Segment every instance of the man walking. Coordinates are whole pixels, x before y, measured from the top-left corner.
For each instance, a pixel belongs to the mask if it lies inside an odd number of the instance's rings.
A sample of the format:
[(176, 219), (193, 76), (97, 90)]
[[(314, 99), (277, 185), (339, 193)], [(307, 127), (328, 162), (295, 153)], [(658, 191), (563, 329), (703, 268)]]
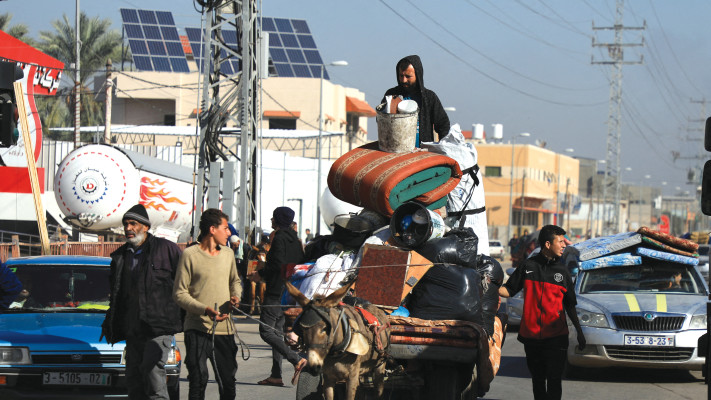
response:
[(284, 356), (295, 367), (295, 373), (292, 385), (297, 375), (306, 363), (305, 359), (286, 345), (281, 335), (285, 321), (285, 317), (281, 308), (281, 297), (285, 284), (281, 277), (281, 270), (283, 265), (291, 263), (301, 263), (304, 255), (303, 248), (295, 230), (290, 228), (295, 212), (287, 207), (278, 207), (273, 211), (272, 226), (275, 232), (266, 260), (265, 267), (250, 275), (250, 279), (256, 282), (263, 280), (267, 283), (260, 319), (262, 323), (259, 328), (261, 338), (272, 347), (273, 363), (270, 376), (257, 383), (261, 385), (283, 386), (281, 364)]
[(566, 246), (564, 229), (554, 225), (547, 225), (542, 228), (539, 234), (540, 253), (524, 261), (514, 272), (499, 290), (501, 297), (510, 297), (524, 289), (524, 308), (518, 338), (524, 345), (526, 355), (527, 365), (532, 377), (533, 391), (535, 400), (552, 400), (561, 399), (562, 393), (561, 381), (568, 347), (568, 330), (565, 314), (567, 314), (576, 330), (579, 347), (582, 351), (586, 343), (575, 309), (576, 301), (573, 282), (566, 266), (560, 263), (560, 258)]
[(450, 121), (438, 97), (434, 91), (424, 88), (423, 68), (420, 56), (412, 55), (400, 59), (396, 66), (396, 74), (398, 86), (388, 89), (380, 103), (385, 103), (385, 95), (402, 96), (403, 100), (414, 100), (418, 106), (419, 114), (416, 137), (415, 147), (420, 147), (421, 142), (429, 142), (434, 141), (433, 126), (440, 140), (449, 133)]
[(237, 348), (234, 338), (234, 326), (230, 320), (231, 308), (239, 303), (242, 290), (241, 282), (237, 272), (234, 254), (228, 244), (228, 239), (231, 235), (227, 220), (228, 216), (218, 209), (208, 209), (201, 214), (198, 244), (188, 247), (183, 253), (180, 259), (174, 285), (173, 298), (187, 313), (184, 324), (184, 340), (186, 348), (186, 366), (188, 370), (189, 390), (188, 399), (205, 399), (205, 392), (208, 381), (207, 359), (211, 360), (214, 373), (219, 386), (220, 399), (225, 400), (235, 399), (236, 394)]
[(172, 335), (182, 330), (180, 307), (172, 300), (172, 290), (176, 269), (181, 252), (176, 244), (165, 239), (155, 237), (148, 232), (151, 225), (146, 209), (143, 205), (137, 204), (124, 214), (122, 221), (127, 242), (111, 254), (110, 293), (110, 304), (102, 327), (108, 343), (113, 344), (125, 339), (126, 343), (126, 377), (130, 399), (169, 399), (164, 367), (171, 349)]

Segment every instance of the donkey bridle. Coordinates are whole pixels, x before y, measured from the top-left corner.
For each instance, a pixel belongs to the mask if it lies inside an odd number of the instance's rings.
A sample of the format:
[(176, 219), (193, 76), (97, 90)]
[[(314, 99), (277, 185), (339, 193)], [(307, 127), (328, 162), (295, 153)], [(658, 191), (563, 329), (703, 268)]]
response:
[(328, 341), (324, 344), (313, 343), (308, 345), (310, 348), (319, 349), (324, 348), (329, 349), (329, 354), (344, 352), (350, 343), (352, 337), (352, 333), (349, 324), (344, 316), (345, 308), (338, 305), (340, 311), (335, 326), (342, 326), (344, 334), (342, 342), (337, 345), (333, 345), (334, 338), (336, 329), (331, 324), (328, 308), (309, 304), (304, 309), (299, 318), (298, 324), (302, 328), (308, 328), (313, 326), (319, 322), (324, 321), (327, 327), (328, 333)]

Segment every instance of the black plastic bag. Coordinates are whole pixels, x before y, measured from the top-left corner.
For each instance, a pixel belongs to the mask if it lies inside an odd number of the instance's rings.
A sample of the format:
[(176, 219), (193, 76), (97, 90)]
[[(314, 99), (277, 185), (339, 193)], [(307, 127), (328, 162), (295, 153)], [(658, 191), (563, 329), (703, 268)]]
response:
[(498, 291), (503, 282), (504, 276), (504, 272), (499, 262), (491, 257), (482, 254), (478, 258), (479, 262), (476, 270), (481, 274), (482, 292), (482, 302), (481, 300), (483, 327), (490, 337), (494, 331), (494, 319), (498, 311), (499, 305), (499, 295)]
[(454, 264), (437, 264), (428, 270), (413, 290), (409, 298), (407, 307), (411, 317), (429, 320), (437, 320), (452, 319), (469, 321), (482, 324), (481, 305), (481, 277), (475, 269), (462, 267)]
[(446, 233), (444, 237), (431, 240), (427, 242), (421, 247), (416, 250), (420, 254), (433, 263), (449, 263), (471, 268), (477, 268), (477, 262), (478, 238), (471, 228), (455, 228)]

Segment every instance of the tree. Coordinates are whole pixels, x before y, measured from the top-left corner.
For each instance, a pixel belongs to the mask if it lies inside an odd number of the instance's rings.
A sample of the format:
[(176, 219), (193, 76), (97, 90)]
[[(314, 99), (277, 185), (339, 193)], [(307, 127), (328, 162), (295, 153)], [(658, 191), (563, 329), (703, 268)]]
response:
[(10, 27), (10, 22), (12, 18), (12, 13), (5, 13), (0, 15), (0, 30), (5, 32), (11, 36), (24, 42), (35, 47), (36, 43), (32, 38), (28, 36), (29, 28), (24, 24), (16, 24)]
[[(81, 125), (100, 125), (104, 123), (104, 103), (97, 102), (93, 90), (89, 85), (93, 83), (93, 78), (96, 73), (103, 73), (107, 59), (121, 60), (121, 47), (122, 41), (120, 33), (115, 30), (110, 30), (111, 20), (97, 17), (90, 18), (82, 12), (80, 16), (80, 41), (82, 45), (80, 53)], [(65, 77), (69, 83), (62, 85), (58, 91), (56, 98), (44, 98), (39, 106), (44, 110), (46, 126), (72, 126), (74, 117), (74, 100), (76, 73), (70, 66), (75, 63), (75, 35), (74, 22), (69, 20), (67, 16), (63, 14), (63, 19), (52, 21), (53, 31), (40, 31), (39, 49), (65, 63)]]

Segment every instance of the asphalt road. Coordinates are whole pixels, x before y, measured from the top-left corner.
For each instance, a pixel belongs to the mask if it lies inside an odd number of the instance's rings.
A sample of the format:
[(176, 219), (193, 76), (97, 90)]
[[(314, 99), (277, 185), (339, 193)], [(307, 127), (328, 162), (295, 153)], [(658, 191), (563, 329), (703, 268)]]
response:
[[(588, 370), (589, 374), (585, 379), (563, 380), (563, 399), (643, 399), (648, 400), (701, 399), (706, 398), (707, 390), (700, 371), (630, 369), (626, 368), (610, 368), (597, 370)], [(239, 369), (237, 375), (237, 398), (293, 399), (296, 391), (289, 381), (294, 370), (287, 360), (283, 362), (285, 387), (258, 386), (256, 382), (268, 376), (271, 368), (271, 350), (259, 337), (257, 323), (238, 316), (235, 320), (240, 337), (248, 344), (251, 354), (249, 360), (245, 361), (238, 357)], [(505, 342), (500, 369), (484, 399), (533, 399), (531, 388), (530, 376), (525, 363), (525, 355), (521, 343), (516, 340), (517, 331), (509, 331)], [(219, 399), (217, 385), (211, 374), (205, 399)], [(186, 399), (188, 393), (187, 370), (183, 367), (181, 375), (181, 398)], [(178, 335), (179, 347), (184, 351), (182, 335)]]

